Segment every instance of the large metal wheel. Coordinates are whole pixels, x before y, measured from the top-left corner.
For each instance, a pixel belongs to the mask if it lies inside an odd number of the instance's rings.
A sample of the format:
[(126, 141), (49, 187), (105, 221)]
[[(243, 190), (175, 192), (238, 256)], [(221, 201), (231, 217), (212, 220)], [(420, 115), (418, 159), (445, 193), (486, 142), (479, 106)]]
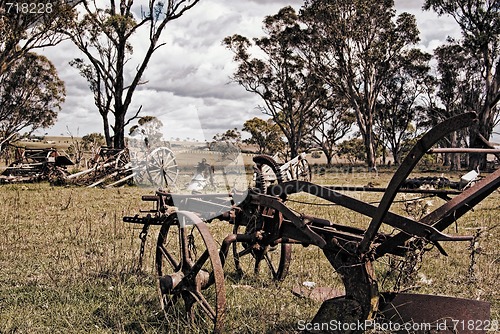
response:
[(149, 181), (154, 185), (163, 188), (175, 185), (179, 172), (178, 166), (173, 153), (169, 148), (165, 147), (160, 147), (153, 150), (147, 157), (147, 163), (146, 170), (148, 177)]
[(194, 213), (181, 211), (169, 216), (163, 224), (158, 237), (156, 253), (156, 266), (158, 277), (158, 289), (162, 307), (168, 319), (174, 319), (181, 315), (185, 315), (189, 324), (186, 326), (196, 326), (196, 328), (213, 328), (213, 332), (218, 334), (222, 329), (226, 301), (225, 297), (224, 276), (217, 245), (213, 239), (206, 224), (199, 219)]
[[(286, 277), (290, 263), (292, 250), (292, 244), (276, 243), (278, 244), (270, 243), (265, 237), (255, 242), (239, 243), (233, 243), (233, 256), (238, 275), (242, 276), (246, 272), (253, 271), (254, 275), (259, 275), (264, 272), (268, 273), (272, 279), (280, 281)], [(274, 184), (282, 183), (283, 179), (278, 165), (271, 156), (263, 155), (258, 155), (253, 159), (256, 164), (254, 172), (255, 186), (261, 193), (267, 193), (268, 188)], [(243, 234), (252, 235), (256, 233), (261, 233), (265, 228), (261, 213), (264, 208), (254, 208), (254, 215), (250, 217), (242, 215), (238, 217), (235, 221), (233, 229), (233, 234)], [(265, 262), (264, 266), (261, 262)]]
[[(277, 243), (276, 245), (270, 245), (264, 241), (260, 242), (259, 241), (254, 243), (250, 242), (237, 243), (233, 243), (233, 255), (237, 272), (239, 276), (243, 276), (245, 272), (252, 272), (256, 275), (267, 275), (274, 280), (279, 281), (284, 280), (287, 274), (290, 264), (292, 249), (292, 244)], [(263, 229), (262, 220), (255, 217), (255, 219), (247, 220), (244, 225), (239, 222), (235, 222), (233, 229), (233, 234), (244, 234), (251, 235)]]
[(125, 168), (130, 162), (130, 158), (129, 154), (128, 149), (124, 149), (116, 156), (115, 165), (115, 169), (120, 170)]

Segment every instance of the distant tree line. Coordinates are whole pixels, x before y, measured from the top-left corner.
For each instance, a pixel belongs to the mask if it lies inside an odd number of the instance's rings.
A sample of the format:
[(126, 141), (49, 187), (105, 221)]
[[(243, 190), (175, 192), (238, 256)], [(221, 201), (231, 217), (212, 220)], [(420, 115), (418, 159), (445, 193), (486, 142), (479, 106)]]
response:
[[(393, 0), (306, 0), (298, 12), (290, 7), (283, 7), (277, 14), (268, 16), (263, 21), (264, 36), (252, 40), (237, 34), (225, 38), (222, 44), (234, 53), (234, 59), (238, 66), (232, 78), (248, 91), (258, 95), (263, 103), (259, 107), (271, 120), (252, 119), (245, 122), (242, 128), (252, 136), (246, 142), (257, 146), (260, 152), (288, 151), (291, 157), (308, 148), (319, 147), (330, 164), (340, 142), (353, 131), (359, 135), (367, 165), (374, 168), (378, 152), (390, 151), (396, 163), (400, 162), (406, 145), (442, 119), (470, 110), (478, 112), (479, 122), (473, 128), (448, 136), (440, 145), (481, 147), (491, 136), (494, 126), (499, 123), (498, 101), (500, 97), (500, 26), (498, 1), (488, 0), (426, 0), (422, 9), (453, 17), (462, 32), (461, 39), (449, 39), (431, 55), (418, 49), (419, 33), (415, 17), (407, 13), (396, 14)], [(83, 55), (70, 62), (88, 82), (98, 112), (102, 119), (104, 138), (107, 145), (119, 148), (125, 147), (125, 126), (140, 118), (141, 106), (132, 110), (134, 94), (139, 86), (147, 83), (142, 78), (155, 51), (164, 45), (160, 39), (168, 23), (179, 18), (195, 6), (200, 0), (150, 0), (142, 2), (131, 0), (107, 0), (99, 3), (87, 0), (62, 1), (56, 0), (32, 1), (38, 10), (33, 11), (14, 6), (8, 0), (0, 0), (0, 138), (21, 130), (28, 132), (54, 124), (64, 99), (64, 85), (50, 61), (35, 53), (36, 49), (56, 45), (66, 39), (70, 39)], [(146, 53), (136, 55), (130, 38), (140, 30), (146, 30), (149, 38)], [(484, 163), (484, 156), (472, 155), (468, 163), (472, 168)], [(459, 155), (447, 156), (447, 163), (458, 169), (461, 162)]]

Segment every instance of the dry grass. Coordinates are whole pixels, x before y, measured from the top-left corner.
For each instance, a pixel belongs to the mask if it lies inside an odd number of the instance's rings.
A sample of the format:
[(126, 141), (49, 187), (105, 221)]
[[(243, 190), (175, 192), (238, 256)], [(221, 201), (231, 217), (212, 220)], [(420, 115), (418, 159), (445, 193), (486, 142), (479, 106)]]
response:
[[(146, 255), (143, 271), (136, 271), (139, 246), (139, 226), (122, 223), (122, 216), (134, 214), (146, 206), (139, 199), (145, 190), (133, 187), (116, 189), (88, 189), (51, 187), (46, 184), (28, 185), (3, 185), (0, 192), (0, 222), (2, 229), (0, 236), (0, 333), (185, 333), (187, 325), (177, 319), (165, 319), (159, 308), (154, 271), (154, 250), (158, 228), (152, 228), (146, 246)], [(289, 290), (305, 281), (314, 281), (319, 286), (342, 286), (319, 248), (294, 246), (291, 271), (284, 282), (277, 284), (265, 277), (255, 277), (250, 274), (240, 279), (235, 278), (233, 260), (229, 259), (225, 269), (228, 310), (225, 323), (227, 332), (254, 333), (296, 332), (298, 320), (311, 319), (319, 307), (320, 303), (293, 296)], [(417, 292), (448, 295), (489, 301), (492, 305), (492, 319), (500, 319), (499, 279), (500, 275), (500, 227), (494, 228), (500, 221), (499, 193), (495, 193), (458, 222), (458, 234), (474, 234), (479, 227), (484, 230), (476, 246), (473, 277), (470, 272), (469, 243), (448, 243), (443, 245), (451, 256), (443, 258), (435, 249), (426, 254), (418, 275), (411, 285)], [(348, 225), (363, 226), (369, 221), (365, 218), (336, 206), (313, 206), (290, 201), (290, 206), (297, 210)], [(379, 176), (359, 172), (354, 174), (334, 173), (319, 177), (320, 183), (342, 185), (364, 185), (370, 182), (382, 187), (386, 185), (391, 174), (382, 172)], [(377, 262), (376, 266), (383, 290), (391, 290), (395, 282), (395, 273), (387, 274), (393, 261), (386, 257)], [(218, 242), (233, 229), (225, 222), (214, 222), (209, 227)], [(381, 194), (360, 193), (352, 195), (370, 202), (379, 200)], [(293, 196), (294, 201), (319, 201), (305, 196)], [(403, 204), (394, 204), (393, 211), (404, 212)], [(437, 199), (432, 199), (434, 206), (441, 202)], [(454, 225), (448, 233), (456, 233)]]

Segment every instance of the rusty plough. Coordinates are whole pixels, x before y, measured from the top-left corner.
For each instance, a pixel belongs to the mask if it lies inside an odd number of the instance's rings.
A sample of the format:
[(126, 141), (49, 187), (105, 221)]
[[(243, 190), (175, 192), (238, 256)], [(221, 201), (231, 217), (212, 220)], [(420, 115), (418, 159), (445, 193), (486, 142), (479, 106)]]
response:
[[(408, 242), (417, 238), (433, 244), (441, 253), (447, 254), (440, 243), (446, 241), (470, 241), (472, 237), (445, 234), (444, 230), (465, 214), (500, 186), (500, 170), (496, 170), (465, 190), (441, 195), (448, 201), (420, 219), (416, 220), (392, 212), (390, 208), (403, 183), (421, 158), (441, 139), (450, 133), (473, 125), (476, 120), (476, 113), (465, 113), (442, 122), (425, 134), (416, 144), (391, 179), (378, 206), (367, 203), (340, 192), (334, 187), (322, 186), (306, 181), (283, 181), (279, 168), (267, 155), (254, 157), (256, 184), (247, 190), (232, 190), (224, 194), (177, 194), (160, 190), (154, 195), (143, 196), (143, 200), (153, 202), (154, 208), (136, 216), (124, 217), (125, 222), (143, 224), (143, 238), (152, 224), (161, 226), (156, 245), (156, 268), (158, 279), (158, 287), (163, 309), (166, 313), (172, 312), (177, 304), (183, 304), (187, 317), (194, 321), (205, 321), (216, 332), (222, 331), (226, 305), (223, 267), (232, 248), (236, 268), (240, 269), (239, 262), (242, 257), (251, 255), (256, 273), (261, 266), (269, 266), (275, 280), (284, 279), (288, 269), (292, 244), (319, 247), (342, 280), (346, 295), (324, 301), (312, 323), (329, 323), (332, 319), (341, 323), (357, 323), (385, 316), (386, 320), (395, 322), (422, 321), (433, 323), (440, 319), (467, 321), (489, 319), (489, 303), (433, 296), (381, 293), (379, 289), (373, 265), (375, 260), (387, 254), (404, 257), (408, 250)], [(286, 204), (287, 197), (297, 193), (306, 193), (372, 218), (366, 229), (345, 225), (319, 217), (292, 211)], [(206, 225), (214, 219), (228, 221), (234, 226), (233, 231), (218, 246)], [(264, 166), (273, 170), (279, 182), (272, 184), (265, 182), (262, 172)], [(383, 223), (399, 231), (395, 234), (386, 234), (380, 230)], [(361, 333), (361, 328), (351, 328), (330, 332), (347, 333)], [(271, 253), (278, 254), (278, 261), (274, 263), (270, 260)], [(440, 332), (454, 332), (447, 327)]]

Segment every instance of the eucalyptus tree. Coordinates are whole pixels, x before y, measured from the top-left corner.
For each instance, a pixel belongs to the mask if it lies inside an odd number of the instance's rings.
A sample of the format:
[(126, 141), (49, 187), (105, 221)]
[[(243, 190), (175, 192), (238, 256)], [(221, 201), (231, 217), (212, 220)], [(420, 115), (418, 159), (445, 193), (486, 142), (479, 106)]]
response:
[[(475, 77), (480, 76), (481, 80), (479, 84), (480, 96), (480, 101), (475, 110), (478, 114), (479, 121), (477, 127), (472, 128), (470, 132), (470, 145), (474, 147), (481, 147), (485, 144), (481, 141), (481, 136), (488, 140), (492, 133), (495, 123), (498, 119), (499, 111), (497, 104), (500, 98), (500, 4), (498, 0), (426, 0), (423, 9), (428, 10), (432, 9), (439, 15), (450, 15), (457, 23), (461, 29), (462, 35), (461, 46), (475, 62)], [(470, 161), (470, 167), (476, 167), (484, 162), (485, 156), (473, 155)]]
[(0, 0), (0, 74), (9, 69), (17, 60), (21, 58), (29, 52), (33, 50), (56, 45), (64, 39), (63, 29), (69, 25), (74, 18), (74, 1), (46, 0), (15, 1), (11, 0)]
[[(125, 144), (125, 128), (133, 119), (137, 118), (142, 108), (137, 109), (131, 117), (127, 116), (131, 105), (133, 96), (138, 86), (146, 83), (141, 80), (155, 51), (166, 43), (159, 40), (168, 23), (179, 18), (197, 4), (200, 0), (148, 0), (145, 7), (140, 6), (141, 1), (127, 0), (106, 0), (104, 6), (99, 6), (96, 1), (82, 0), (82, 7), (83, 14), (68, 32), (72, 42), (84, 53), (86, 60), (79, 58), (75, 59), (71, 64), (80, 70), (81, 75), (88, 81), (90, 89), (94, 95), (94, 101), (103, 121), (104, 131), (107, 145), (117, 148), (123, 148)], [(137, 56), (133, 53), (134, 49), (130, 37), (142, 30), (147, 35), (148, 43), (146, 51), (142, 54)]]
[(357, 126), (362, 136), (366, 154), (366, 162), (370, 168), (375, 166), (376, 150), (376, 137), (374, 133), (374, 127), (378, 101), (382, 90), (387, 81), (392, 79), (393, 71), (401, 55), (407, 53), (419, 40), (415, 17), (407, 13), (402, 13), (396, 17), (393, 0), (374, 1), (370, 0), (307, 0), (301, 12), (301, 17), (307, 28), (307, 39), (303, 46), (304, 55), (316, 67), (315, 71), (327, 84), (332, 91), (347, 98), (350, 107), (356, 115)]
[(328, 167), (331, 166), (333, 158), (338, 151), (337, 144), (342, 139), (351, 131), (356, 119), (355, 115), (350, 108), (343, 97), (334, 95), (325, 100), (317, 109), (315, 114), (318, 121), (313, 124), (314, 127), (308, 133), (305, 140), (308, 146), (317, 146), (324, 153)]
[(383, 144), (391, 151), (395, 164), (399, 165), (401, 158), (401, 152), (403, 143), (415, 137), (418, 133), (415, 122), (419, 113), (424, 113), (423, 99), (433, 92), (435, 79), (430, 74), (430, 61), (432, 56), (417, 49), (414, 49), (402, 54), (391, 70), (392, 75), (385, 80), (381, 88), (376, 110), (375, 127), (378, 134), (382, 139)]
[(302, 33), (298, 15), (292, 7), (284, 7), (276, 15), (268, 16), (263, 20), (263, 28), (265, 36), (251, 40), (238, 34), (224, 38), (223, 44), (234, 53), (234, 60), (238, 63), (238, 67), (233, 76), (234, 80), (249, 92), (257, 94), (263, 100), (263, 105), (259, 106), (263, 113), (271, 116), (273, 120), (282, 131), (287, 140), (292, 158), (298, 155), (299, 148), (308, 132), (318, 120), (315, 116), (315, 110), (326, 95), (326, 91), (321, 80), (315, 72), (310, 70), (306, 61), (297, 50), (300, 37)]
[(46, 57), (30, 52), (24, 54), (24, 56), (13, 61), (9, 67), (9, 70), (0, 75), (0, 137), (8, 137), (12, 134), (22, 130), (29, 134), (35, 130), (41, 128), (46, 128), (54, 124), (58, 114), (65, 99), (65, 91), (64, 82), (58, 77), (57, 72), (54, 66)]
[(275, 154), (283, 151), (285, 144), (282, 138), (283, 134), (276, 123), (271, 119), (265, 120), (255, 117), (244, 122), (242, 130), (243, 131), (250, 133), (251, 137), (243, 140), (243, 143), (254, 145), (257, 145), (258, 149), (258, 153), (269, 154)]
[[(437, 61), (437, 87), (436, 96), (439, 104), (435, 107), (429, 115), (430, 121), (434, 124), (446, 118), (451, 117), (469, 110), (480, 110), (482, 105), (482, 75), (477, 70), (480, 66), (477, 58), (470, 54), (470, 50), (468, 50), (455, 41), (450, 39), (447, 44), (441, 46), (435, 49), (434, 54)], [(452, 133), (445, 138), (446, 145), (452, 147), (467, 146), (467, 137), (470, 133), (470, 129), (464, 129), (464, 130)], [(445, 165), (451, 165), (452, 170), (461, 168), (461, 160), (459, 154), (445, 155)]]

